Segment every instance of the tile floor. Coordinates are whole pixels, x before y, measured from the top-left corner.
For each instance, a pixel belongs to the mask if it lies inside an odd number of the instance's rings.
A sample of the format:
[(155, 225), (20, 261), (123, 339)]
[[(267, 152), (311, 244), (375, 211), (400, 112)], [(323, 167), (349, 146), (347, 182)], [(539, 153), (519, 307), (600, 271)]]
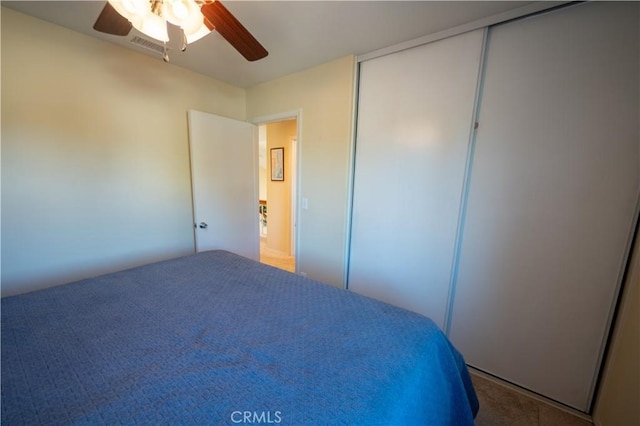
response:
[(494, 381), (472, 372), (472, 378), (480, 403), (480, 409), (475, 420), (475, 426), (593, 426), (593, 423), (578, 416), (501, 385)]

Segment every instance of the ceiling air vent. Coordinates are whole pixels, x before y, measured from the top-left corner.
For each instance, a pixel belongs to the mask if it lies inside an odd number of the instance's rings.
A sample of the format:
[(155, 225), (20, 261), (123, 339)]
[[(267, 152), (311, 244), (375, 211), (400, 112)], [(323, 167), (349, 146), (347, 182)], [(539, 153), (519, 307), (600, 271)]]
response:
[(165, 52), (164, 46), (150, 41), (146, 39), (142, 38), (138, 36), (134, 36), (130, 41), (130, 43), (134, 44), (140, 47), (162, 54)]

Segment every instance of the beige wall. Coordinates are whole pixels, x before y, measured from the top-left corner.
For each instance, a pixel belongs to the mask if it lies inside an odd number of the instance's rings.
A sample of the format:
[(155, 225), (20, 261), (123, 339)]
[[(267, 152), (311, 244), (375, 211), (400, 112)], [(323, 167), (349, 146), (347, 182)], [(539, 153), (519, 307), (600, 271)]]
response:
[[(291, 205), (292, 159), (291, 141), (296, 138), (297, 134), (296, 120), (288, 120), (266, 124), (267, 140), (267, 181), (268, 222), (267, 247), (287, 255), (291, 255)], [(284, 147), (284, 181), (271, 181), (270, 149)]]
[(299, 196), (308, 199), (308, 210), (300, 209), (298, 260), (299, 272), (305, 272), (310, 277), (340, 287), (344, 286), (346, 225), (347, 217), (348, 181), (350, 157), (355, 57), (349, 56), (332, 62), (252, 87), (247, 92), (247, 117), (250, 119), (300, 110), (300, 138), (298, 142), (298, 154), (300, 159)]
[(613, 334), (611, 345), (594, 411), (594, 423), (599, 426), (640, 425), (640, 236), (637, 236), (631, 264), (623, 291), (623, 296)]
[(4, 296), (193, 252), (192, 218), (186, 110), (191, 108), (238, 119), (253, 118), (300, 109), (301, 140), (298, 147), (301, 159), (300, 195), (309, 199), (309, 209), (301, 211), (299, 258), (300, 270), (319, 280), (342, 287), (344, 271), (347, 196), (355, 58), (351, 56), (257, 86), (246, 91), (117, 46), (2, 8), (2, 291)]
[(2, 242), (2, 296), (194, 252), (186, 110), (191, 108), (239, 119), (246, 119), (245, 91), (120, 47), (2, 8), (1, 34), (2, 70)]

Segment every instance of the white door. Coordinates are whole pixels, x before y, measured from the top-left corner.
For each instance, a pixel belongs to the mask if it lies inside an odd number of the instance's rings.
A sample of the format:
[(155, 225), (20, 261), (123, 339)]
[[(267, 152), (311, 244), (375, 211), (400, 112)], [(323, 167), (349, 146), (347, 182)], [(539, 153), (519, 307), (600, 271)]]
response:
[(640, 9), (636, 2), (588, 2), (542, 15), (497, 26), (490, 31), (478, 130), (469, 189), (450, 337), (470, 365), (588, 413), (617, 293), (617, 287), (633, 222), (640, 179), (639, 39), (638, 20)]
[(189, 109), (188, 114), (195, 236), (196, 251), (223, 249), (255, 260), (259, 260), (257, 157), (257, 127), (249, 123)]
[(352, 230), (348, 286), (350, 290), (429, 316), (440, 328), (445, 328), (460, 203), (463, 189), (469, 140), (473, 121), (473, 112), (485, 31), (477, 30), (361, 63), (360, 74)]

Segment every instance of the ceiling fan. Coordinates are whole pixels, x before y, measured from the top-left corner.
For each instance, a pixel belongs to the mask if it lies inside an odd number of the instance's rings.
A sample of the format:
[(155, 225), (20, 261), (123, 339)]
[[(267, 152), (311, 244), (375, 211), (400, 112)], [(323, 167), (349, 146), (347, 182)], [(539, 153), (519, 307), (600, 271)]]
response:
[(93, 26), (95, 30), (108, 34), (123, 36), (128, 35), (133, 27), (153, 38), (165, 43), (164, 61), (168, 61), (168, 56), (166, 50), (166, 43), (169, 39), (167, 31), (167, 22), (180, 27), (183, 35), (182, 46), (181, 50), (185, 50), (188, 43), (195, 41), (212, 31), (215, 30), (249, 61), (256, 61), (267, 56), (268, 52), (236, 18), (228, 10), (220, 1), (214, 0), (108, 0)]

